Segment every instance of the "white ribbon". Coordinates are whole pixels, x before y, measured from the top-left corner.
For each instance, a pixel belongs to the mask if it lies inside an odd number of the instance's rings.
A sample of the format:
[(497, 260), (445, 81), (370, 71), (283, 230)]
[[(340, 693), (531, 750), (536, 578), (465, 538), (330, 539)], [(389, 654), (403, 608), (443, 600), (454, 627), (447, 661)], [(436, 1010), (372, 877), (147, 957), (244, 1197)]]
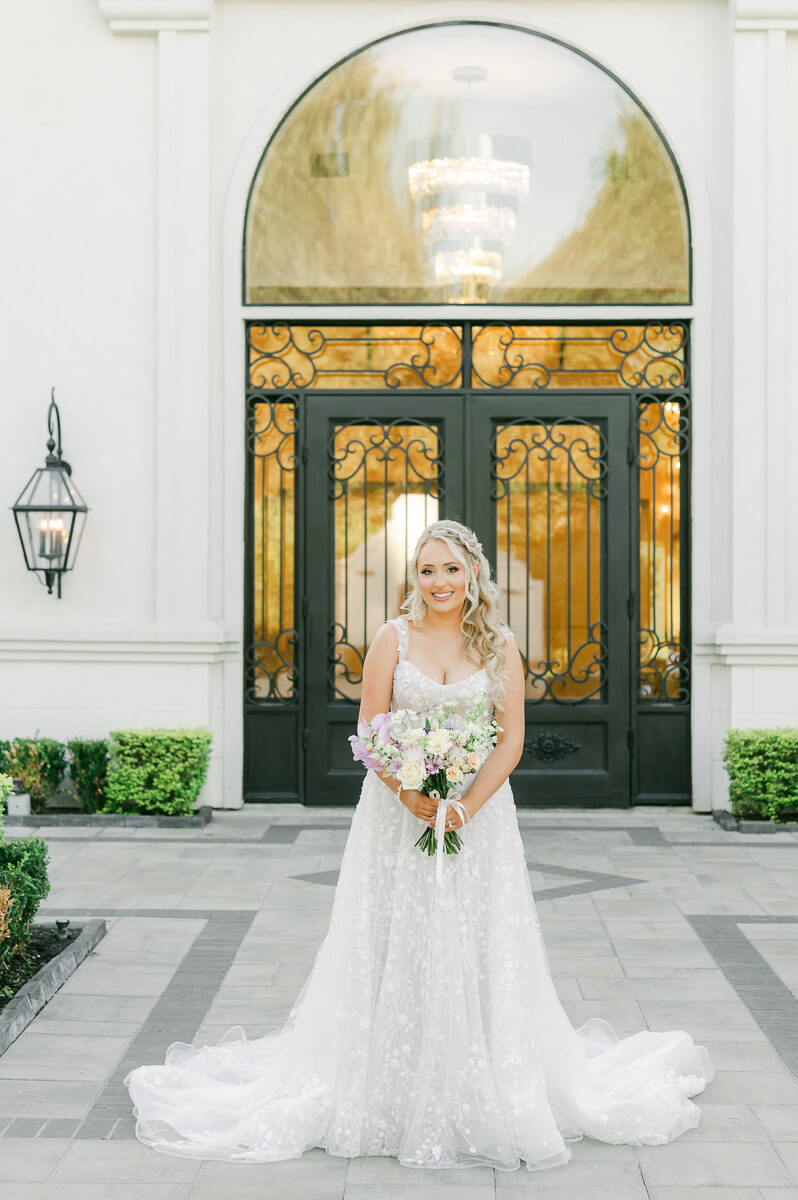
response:
[(465, 806), (457, 799), (450, 797), (440, 797), (437, 804), (435, 826), (436, 848), (435, 854), (436, 860), (436, 884), (441, 883), (443, 870), (442, 864), (445, 848), (444, 844), (446, 812), (448, 807), (453, 807), (460, 817), (463, 826), (470, 818)]

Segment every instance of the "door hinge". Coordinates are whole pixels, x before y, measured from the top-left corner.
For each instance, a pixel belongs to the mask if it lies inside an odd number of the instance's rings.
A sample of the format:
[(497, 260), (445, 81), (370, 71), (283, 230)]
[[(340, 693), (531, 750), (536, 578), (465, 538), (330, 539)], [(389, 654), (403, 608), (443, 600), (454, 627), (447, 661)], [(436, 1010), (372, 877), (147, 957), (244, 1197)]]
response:
[(307, 617), (309, 609), (309, 596), (305, 595), (302, 601), (302, 614), (303, 618)]
[(301, 454), (302, 458), (302, 463), (306, 465), (308, 462), (309, 454), (308, 445), (303, 445)]
[(310, 729), (304, 727), (302, 737), (302, 748), (305, 752), (308, 748), (310, 733)]
[(636, 593), (632, 592), (628, 595), (627, 605), (628, 617), (633, 618), (635, 614)]
[(634, 465), (637, 460), (637, 449), (634, 443), (630, 442), (627, 447), (627, 458), (629, 465)]
[(627, 731), (627, 742), (628, 748), (631, 752), (634, 748), (635, 736), (634, 731), (631, 727)]

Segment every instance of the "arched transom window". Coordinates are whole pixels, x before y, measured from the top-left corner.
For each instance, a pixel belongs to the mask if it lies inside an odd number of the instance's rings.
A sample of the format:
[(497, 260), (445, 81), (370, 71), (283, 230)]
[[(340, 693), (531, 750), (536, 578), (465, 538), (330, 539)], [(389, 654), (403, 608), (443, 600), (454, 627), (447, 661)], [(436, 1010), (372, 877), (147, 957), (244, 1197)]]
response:
[(245, 232), (245, 302), (250, 304), (507, 303), (564, 304), (674, 304), (690, 300), (689, 224), (683, 189), (670, 151), (648, 113), (616, 79), (585, 56), (552, 39), (503, 25), (472, 22), (427, 26), (378, 41), (338, 64), (309, 88), (283, 120), (264, 153), (251, 190)]

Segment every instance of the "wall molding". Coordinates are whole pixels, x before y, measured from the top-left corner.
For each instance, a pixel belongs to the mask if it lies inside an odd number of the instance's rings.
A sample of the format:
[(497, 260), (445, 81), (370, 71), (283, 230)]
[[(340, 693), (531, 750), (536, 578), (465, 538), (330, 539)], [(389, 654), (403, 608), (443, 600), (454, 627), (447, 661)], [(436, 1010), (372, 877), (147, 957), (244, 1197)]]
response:
[(233, 630), (214, 625), (202, 627), (170, 628), (152, 626), (120, 627), (60, 630), (54, 633), (51, 627), (39, 629), (31, 628), (5, 629), (0, 637), (0, 662), (112, 662), (133, 664), (150, 663), (187, 663), (206, 664), (239, 659), (242, 653), (242, 637)]
[(214, 0), (98, 0), (99, 11), (108, 21), (111, 32), (118, 34), (154, 34), (165, 30), (181, 32), (205, 32), (209, 30)]
[(695, 636), (694, 643), (694, 657), (714, 664), (728, 666), (798, 666), (798, 628), (773, 628), (737, 625), (730, 623), (719, 626), (715, 631), (705, 631)]

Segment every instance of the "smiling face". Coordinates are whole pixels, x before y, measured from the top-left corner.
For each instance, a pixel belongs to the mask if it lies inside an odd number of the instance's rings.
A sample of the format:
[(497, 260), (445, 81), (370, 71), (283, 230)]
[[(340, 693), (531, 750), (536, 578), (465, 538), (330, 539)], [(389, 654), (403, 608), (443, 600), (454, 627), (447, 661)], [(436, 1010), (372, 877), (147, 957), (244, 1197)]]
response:
[(466, 598), (466, 568), (463, 562), (454, 557), (454, 553), (447, 543), (436, 538), (425, 543), (419, 553), (417, 565), (418, 583), (424, 600), (431, 611), (445, 612), (456, 611), (462, 608)]

